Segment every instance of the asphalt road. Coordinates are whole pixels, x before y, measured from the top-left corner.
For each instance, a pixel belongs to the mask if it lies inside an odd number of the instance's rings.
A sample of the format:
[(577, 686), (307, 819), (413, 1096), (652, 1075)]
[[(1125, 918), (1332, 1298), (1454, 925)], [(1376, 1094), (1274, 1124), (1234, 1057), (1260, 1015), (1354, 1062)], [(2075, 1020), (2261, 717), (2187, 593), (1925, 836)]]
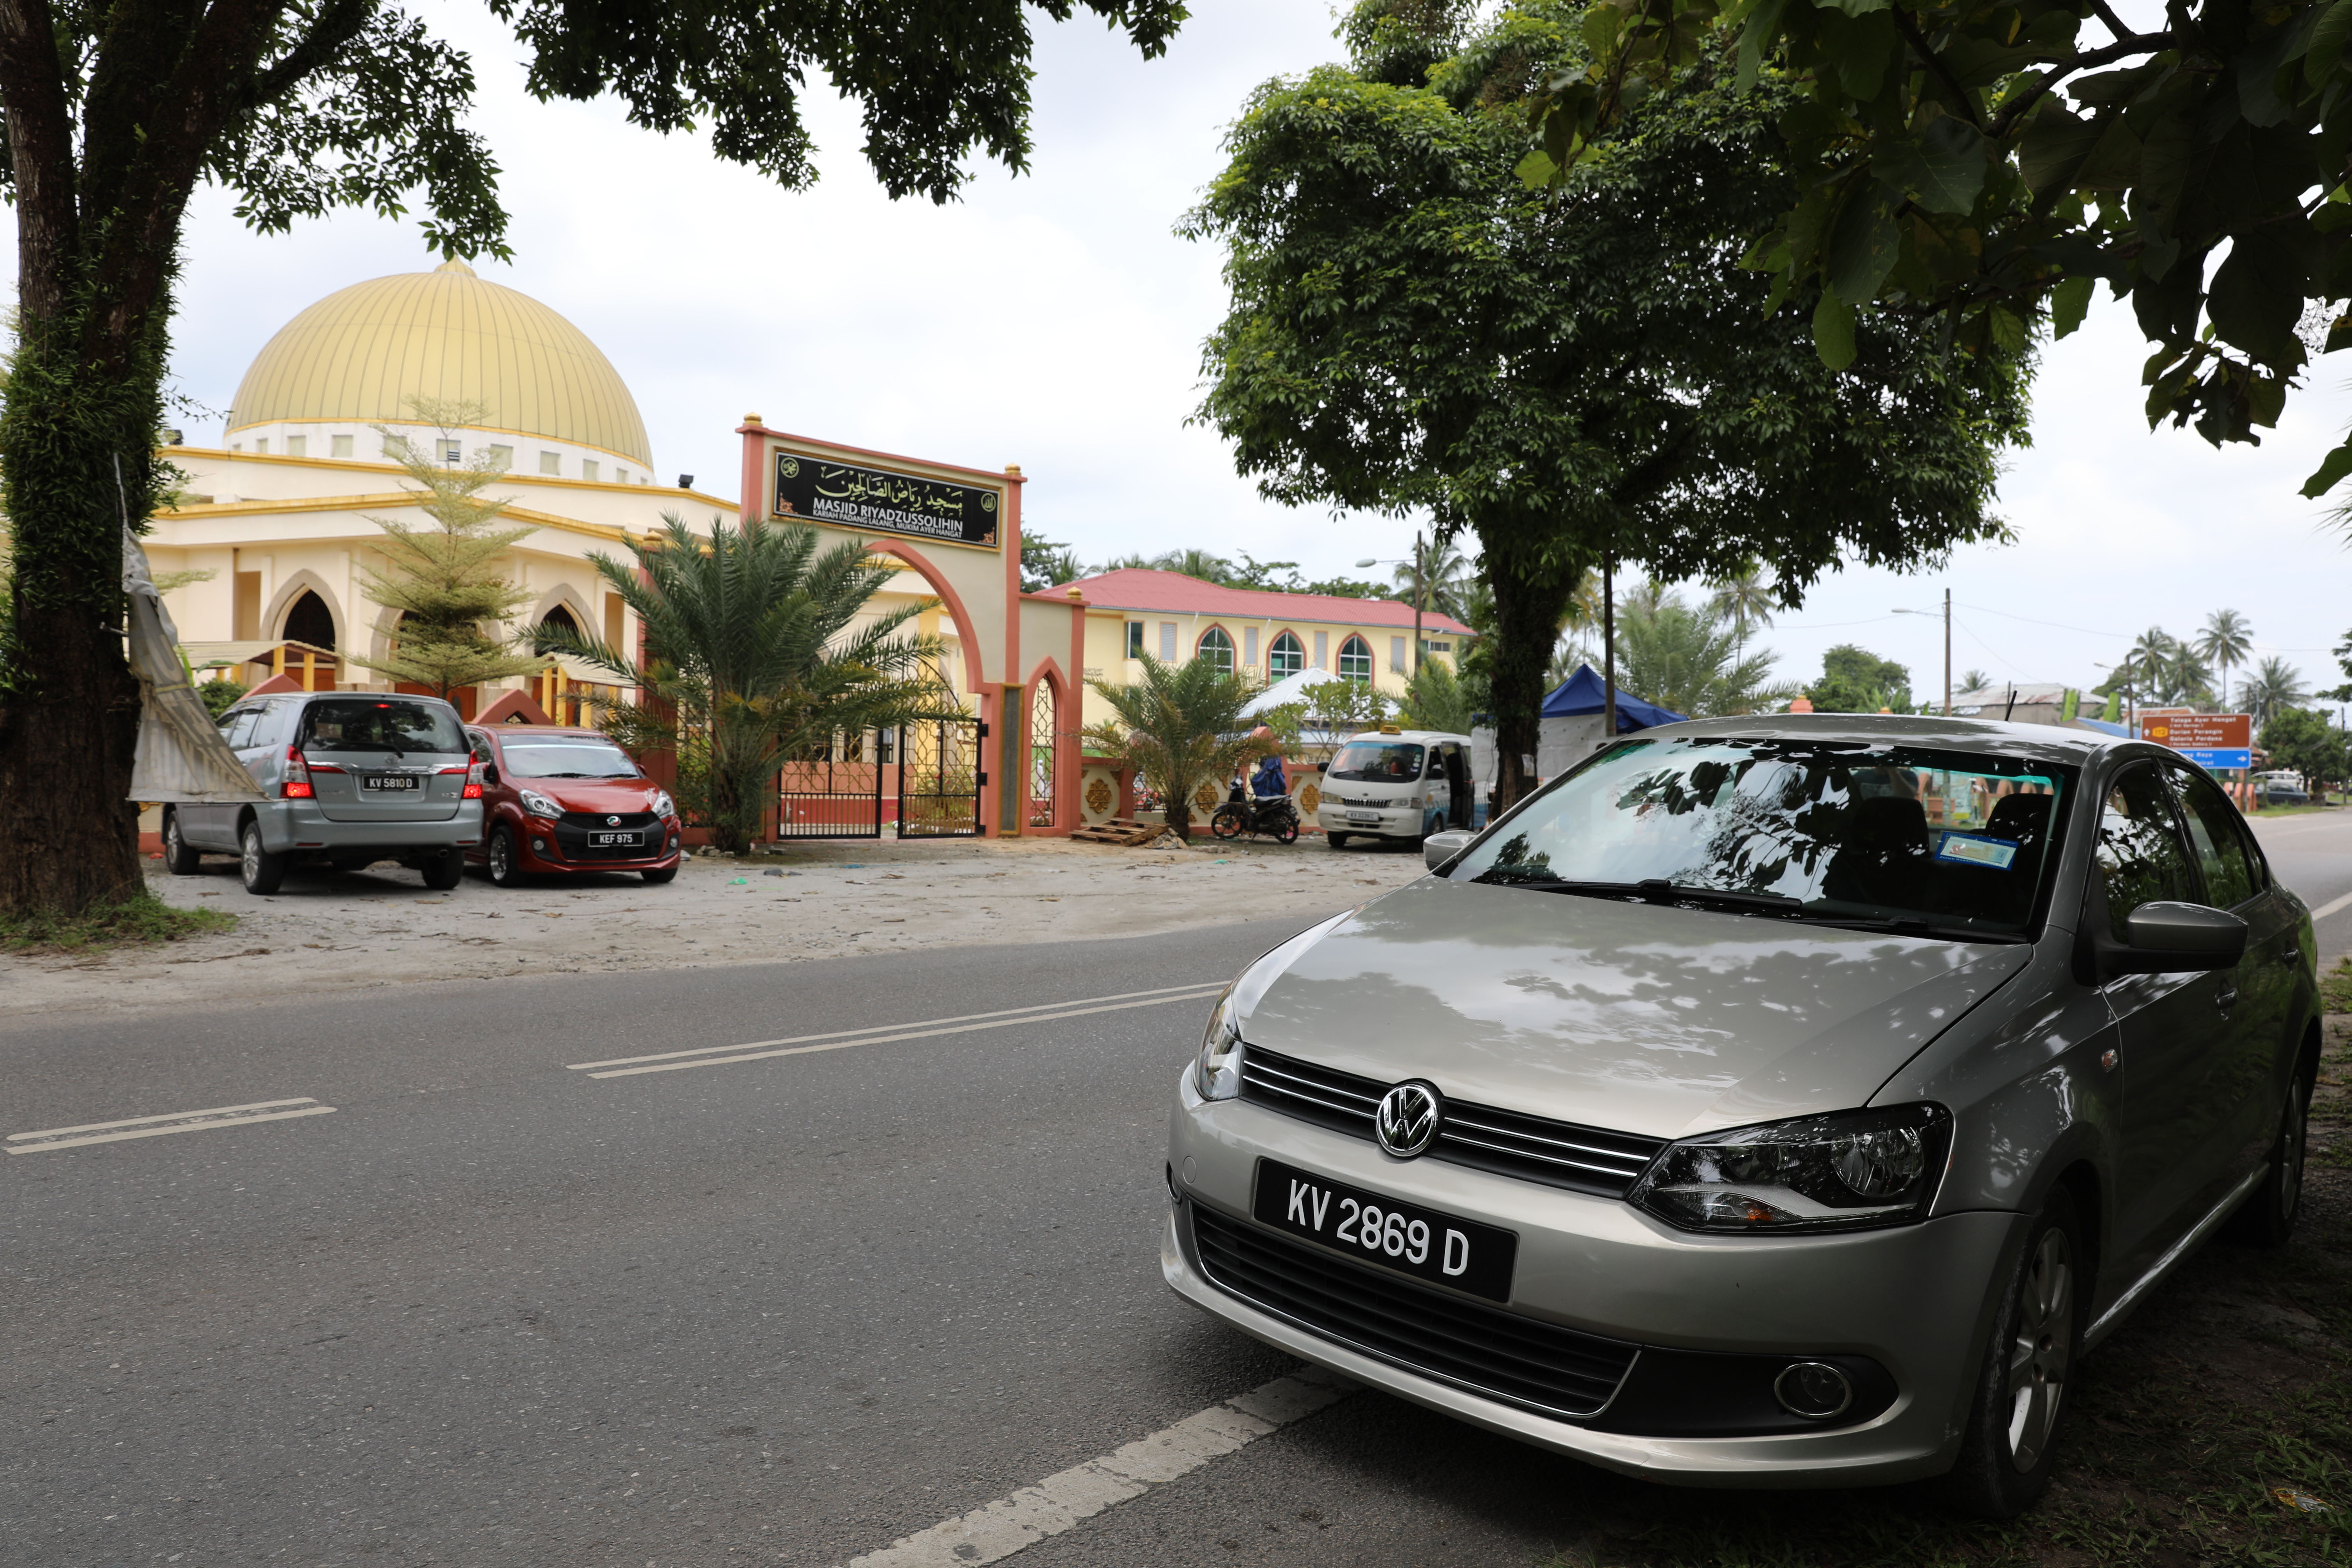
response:
[[(0, 1309), (11, 1329), (0, 1397), (0, 1563), (79, 1563), (837, 1564), (1112, 1450), (1294, 1367), (1176, 1301), (1157, 1278), (1164, 1108), (1213, 986), (1299, 921), (1088, 944), (963, 950), (784, 965), (434, 984), (139, 1019), (0, 1028), (0, 1134), (303, 1098), (332, 1112), (0, 1158)], [(1537, 1563), (1574, 1544), (1639, 1488), (1362, 1393), (1029, 1550), (1021, 1563)], [(2262, 823), (2273, 864), (2316, 908), (2352, 894), (2352, 824), (2327, 816)], [(876, 1037), (835, 1048), (597, 1079), (573, 1066), (842, 1032)], [(1008, 1027), (924, 1029), (1001, 1009), (1041, 1009)], [(2351, 904), (2322, 921), (2323, 952), (2352, 950)]]

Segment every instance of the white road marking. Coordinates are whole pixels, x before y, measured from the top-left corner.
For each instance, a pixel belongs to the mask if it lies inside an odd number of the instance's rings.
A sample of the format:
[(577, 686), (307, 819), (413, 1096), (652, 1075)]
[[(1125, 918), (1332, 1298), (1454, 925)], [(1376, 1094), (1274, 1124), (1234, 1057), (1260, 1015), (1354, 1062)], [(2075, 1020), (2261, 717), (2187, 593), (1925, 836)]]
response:
[(851, 1561), (846, 1568), (959, 1568), (996, 1562), (1235, 1450), (1354, 1393), (1357, 1386), (1330, 1373), (1311, 1372), (1278, 1378), (1105, 1455)]
[(1047, 1021), (1213, 997), (1222, 988), (1221, 983), (1199, 990), (1140, 1000), (1031, 1014), (983, 1022), (960, 1023), (934, 1028), (905, 1028), (898, 1032), (831, 1040), (827, 1043), (755, 1050), (732, 1047), (738, 1054), (703, 1057), (689, 1060), (656, 1060), (647, 1065), (589, 1072), (589, 1078), (601, 1079), (670, 1071), (804, 1054), (834, 1051), (869, 1044), (885, 1043), (1008, 1027)]
[(2352, 906), (2352, 893), (2347, 893), (2311, 910), (2311, 917), (2315, 923)]
[(568, 1070), (585, 1070), (670, 1061), (678, 1058), (799, 1045), (908, 1030), (938, 1030), (946, 1026), (959, 1026), (993, 1019), (1014, 1019), (1044, 1014), (1055, 1009), (1089, 1007), (1097, 1004), (1139, 1001), (1140, 1005), (1164, 1000), (1179, 1000), (1222, 987), (1219, 982), (1202, 982), (1185, 985), (1034, 1005), (1025, 1007), (761, 1041), (691, 1048), (670, 1052), (568, 1065)]
[(9, 1134), (2, 1144), (8, 1154), (26, 1154), (61, 1148), (208, 1130), (260, 1121), (333, 1113), (336, 1108), (319, 1104), (311, 1098), (293, 1099)]

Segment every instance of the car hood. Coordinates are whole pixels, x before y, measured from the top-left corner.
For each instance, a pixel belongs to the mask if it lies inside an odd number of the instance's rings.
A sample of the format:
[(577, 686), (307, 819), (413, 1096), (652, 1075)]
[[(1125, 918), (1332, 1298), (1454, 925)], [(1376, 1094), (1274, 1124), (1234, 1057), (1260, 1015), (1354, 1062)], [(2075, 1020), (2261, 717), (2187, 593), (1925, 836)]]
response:
[(517, 779), (515, 784), (549, 796), (567, 811), (587, 814), (635, 814), (650, 810), (650, 801), (656, 785), (646, 780), (597, 781), (550, 779), (528, 780)]
[(1388, 1082), (1423, 1078), (1453, 1098), (1663, 1139), (1864, 1104), (1898, 1067), (2027, 964), (2030, 945), (1960, 943), (1426, 878), (1284, 944), (1244, 975), (1236, 992), (1244, 1042)]

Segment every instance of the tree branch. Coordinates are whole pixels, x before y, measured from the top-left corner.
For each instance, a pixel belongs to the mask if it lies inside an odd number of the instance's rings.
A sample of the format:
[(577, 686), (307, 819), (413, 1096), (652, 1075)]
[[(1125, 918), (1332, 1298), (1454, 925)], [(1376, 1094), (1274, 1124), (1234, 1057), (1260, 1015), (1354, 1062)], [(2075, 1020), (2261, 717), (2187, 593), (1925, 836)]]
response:
[(376, 9), (376, 0), (331, 0), (308, 32), (292, 48), (261, 73), (252, 87), (250, 100), (256, 106), (276, 102), (313, 73), (331, 64), (341, 47), (358, 36)]
[(2050, 92), (2061, 79), (2079, 70), (2174, 46), (2171, 34), (2140, 36), (2137, 34), (2095, 50), (2080, 53), (2064, 61), (2055, 63), (2032, 88), (2010, 105), (1986, 134), (1997, 139), (2005, 133), (2024, 111)]
[(1926, 68), (1945, 86), (1966, 114), (1969, 123), (1981, 132), (1984, 128), (1978, 115), (1973, 99), (1960, 85), (1940, 56), (1927, 42), (1918, 28), (1915, 16), (1899, 4), (1891, 8), (1896, 25)]

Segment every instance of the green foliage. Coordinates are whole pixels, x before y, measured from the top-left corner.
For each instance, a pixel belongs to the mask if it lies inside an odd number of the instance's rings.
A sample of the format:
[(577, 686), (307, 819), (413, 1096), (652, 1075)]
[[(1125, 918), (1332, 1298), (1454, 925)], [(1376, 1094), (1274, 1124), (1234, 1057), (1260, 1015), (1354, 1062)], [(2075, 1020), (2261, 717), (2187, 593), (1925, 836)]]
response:
[(1087, 727), (1082, 736), (1095, 753), (1113, 757), (1133, 769), (1165, 803), (1167, 826), (1189, 838), (1192, 796), (1204, 784), (1216, 787), (1222, 798), (1223, 784), (1243, 763), (1275, 748), (1266, 739), (1248, 733), (1255, 726), (1241, 714), (1254, 694), (1252, 685), (1203, 658), (1167, 665), (1145, 653), (1139, 660), (1143, 679), (1129, 686), (1092, 679), (1087, 683), (1110, 705), (1114, 716)]
[(1024, 593), (1041, 593), (1086, 574), (1072, 548), (1051, 541), (1044, 536), (1024, 531), (1021, 546), (1021, 581)]
[(823, 550), (814, 527), (770, 523), (741, 531), (714, 516), (707, 541), (674, 514), (664, 513), (665, 530), (647, 544), (630, 544), (632, 561), (592, 553), (596, 571), (643, 622), (646, 664), (641, 668), (631, 651), (561, 626), (536, 628), (536, 648), (579, 658), (644, 690), (646, 700), (610, 706), (599, 722), (635, 753), (672, 750), (677, 756), (681, 802), (705, 818), (720, 850), (740, 854), (757, 835), (770, 802), (770, 786), (785, 763), (836, 737), (961, 710), (927, 668), (940, 657), (939, 640), (895, 635), (921, 612), (918, 604), (868, 616), (867, 604), (895, 575), (852, 539)]
[[(1799, 191), (1775, 123), (1799, 95), (1776, 79), (1750, 96), (1711, 69), (1661, 86), (1614, 132), (1610, 156), (1580, 165), (1558, 200), (1532, 195), (1519, 178), (1530, 88), (1587, 63), (1586, 13), (1573, 5), (1529, 0), (1466, 23), (1449, 6), (1367, 8), (1349, 26), (1382, 49), (1259, 89), (1228, 136), (1229, 163), (1181, 230), (1223, 247), (1232, 302), (1203, 353), (1209, 389), (1199, 415), (1234, 443), (1237, 467), (1276, 500), (1430, 515), (1441, 530), (1475, 535), (1495, 606), (1496, 645), (1482, 660), (1502, 734), (1502, 803), (1517, 798), (1518, 754), (1533, 752), (1545, 664), (1572, 592), (1603, 561), (1645, 564), (1660, 578), (1721, 577), (1769, 559), (1788, 602), (1844, 560), (1906, 567), (2001, 530), (1989, 511), (1999, 449), (2024, 437), (2027, 345), (1967, 358), (1945, 357), (1933, 322), (1882, 311), (1861, 318), (1850, 370), (1830, 373), (1812, 351), (1812, 289), (1797, 298), (1738, 262)], [(1399, 82), (1395, 51), (1417, 26), (1439, 58), (1419, 82)]]
[[(380, 660), (343, 649), (349, 662), (405, 682), (427, 686), (445, 700), (457, 689), (534, 670), (543, 662), (484, 632), (483, 626), (506, 621), (531, 595), (495, 572), (493, 563), (534, 528), (492, 528), (508, 498), (483, 499), (480, 492), (504, 476), (504, 465), (483, 449), (460, 465), (445, 464), (384, 426), (378, 426), (384, 447), (416, 487), (407, 491), (433, 526), (420, 527), (394, 519), (370, 517), (384, 533), (391, 572), (360, 569), (367, 598), (401, 614), (390, 652)], [(438, 429), (438, 445), (456, 439), (460, 426), (480, 423), (480, 408), (412, 398), (414, 412)]]
[(1444, 659), (1429, 658), (1411, 678), (1399, 717), (1405, 727), (1467, 735), (1473, 726), (1475, 709), (1472, 703), (1470, 691)]
[(19, 916), (0, 916), (0, 951), (47, 951), (75, 952), (137, 945), (149, 945), (231, 931), (239, 922), (236, 915), (206, 909), (184, 909), (169, 905), (151, 892), (142, 891), (125, 900), (94, 904), (73, 915), (40, 910)]
[(1342, 736), (1378, 727), (1390, 717), (1391, 700), (1371, 683), (1340, 679), (1308, 685), (1302, 692), (1313, 729)]
[(2252, 650), (2252, 627), (2246, 618), (2234, 610), (2225, 608), (2210, 613), (2193, 644), (2196, 658), (2220, 669), (2225, 692), (2231, 668), (2245, 661)]
[(1884, 659), (1852, 643), (1836, 646), (1824, 654), (1822, 677), (1804, 689), (1817, 711), (1874, 713), (1885, 706), (1898, 713), (1913, 710), (1908, 668), (1891, 660)]
[(2256, 742), (2270, 757), (2272, 767), (2292, 769), (2320, 784), (2334, 784), (2352, 779), (2352, 751), (2345, 733), (2323, 713), (2301, 708), (2284, 708), (2275, 712), (2262, 727)]
[[(2181, 0), (2131, 29), (2105, 3), (1978, 0), (1606, 0), (1587, 12), (1591, 57), (1552, 74), (1536, 108), (1529, 179), (1572, 193), (1583, 163), (1605, 161), (1639, 125), (1645, 100), (1691, 69), (1719, 69), (1727, 49), (1742, 81), (1783, 72), (1807, 89), (1780, 119), (1801, 178), (1748, 258), (1790, 296), (1820, 295), (1816, 341), (1824, 362), (1840, 363), (1853, 323), (1881, 313), (1942, 321), (1953, 343), (1969, 355), (2013, 350), (2047, 321), (2059, 337), (2075, 330), (2098, 283), (2130, 302), (2153, 352), (2143, 373), (2148, 420), (2190, 424), (2215, 445), (2273, 426), (2307, 357), (2300, 324), (2307, 304), (2352, 294), (2352, 190), (2344, 184), (2352, 122), (2352, 17), (2336, 0)], [(2352, 470), (2352, 441), (2332, 452), (2304, 491), (2316, 496)], [(2352, 336), (2352, 319), (2338, 315), (2324, 343), (2330, 352)]]
[(1675, 594), (1664, 594), (1646, 603), (1630, 603), (1616, 623), (1620, 688), (1690, 719), (1738, 714), (1769, 710), (1794, 695), (1794, 687), (1769, 682), (1777, 657), (1767, 650), (1743, 654), (1736, 622), (1711, 605), (1695, 610)]
[(1371, 599), (1390, 599), (1395, 596), (1391, 589), (1378, 583), (1340, 577), (1310, 582), (1300, 576), (1297, 563), (1283, 561), (1258, 562), (1243, 551), (1238, 562), (1193, 547), (1150, 555), (1136, 553), (1112, 559), (1096, 570), (1105, 572), (1126, 569), (1166, 571), (1225, 586), (1280, 592)]
[(216, 679), (198, 682), (194, 688), (209, 714), (217, 721), (236, 701), (246, 694), (249, 688), (244, 683), (230, 679)]
[[(2273, 655), (2264, 658), (2241, 689), (2241, 700), (2258, 730), (2278, 712), (2301, 705), (2315, 695), (2344, 701), (2349, 694), (2343, 688), (2314, 694), (2306, 689), (2299, 672), (2284, 658)], [(2352, 649), (2352, 643), (2338, 650), (2339, 658)], [(2352, 666), (2345, 672), (2352, 676)]]

